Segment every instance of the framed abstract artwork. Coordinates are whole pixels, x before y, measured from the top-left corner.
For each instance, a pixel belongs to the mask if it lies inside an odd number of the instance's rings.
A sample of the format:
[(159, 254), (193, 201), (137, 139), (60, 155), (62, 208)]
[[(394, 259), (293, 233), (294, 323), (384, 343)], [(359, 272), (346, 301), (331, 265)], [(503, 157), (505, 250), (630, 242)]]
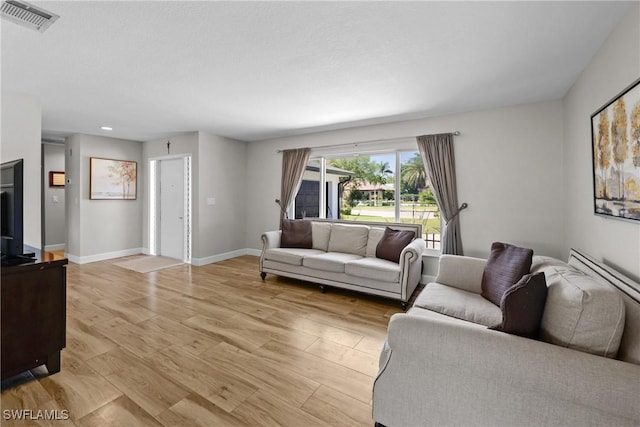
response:
[(636, 221), (640, 221), (640, 79), (638, 79), (592, 115), (591, 120), (593, 173), (594, 213), (603, 216)]
[(137, 196), (137, 162), (133, 161), (106, 159), (90, 157), (90, 199), (95, 200), (136, 200)]

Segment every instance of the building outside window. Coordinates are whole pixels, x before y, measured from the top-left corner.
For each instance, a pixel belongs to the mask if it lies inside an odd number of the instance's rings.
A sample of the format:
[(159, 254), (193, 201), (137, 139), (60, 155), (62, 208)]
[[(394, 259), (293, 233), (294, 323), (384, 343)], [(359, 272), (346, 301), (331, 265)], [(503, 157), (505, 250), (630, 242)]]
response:
[[(441, 224), (440, 213), (427, 179), (420, 153), (416, 151), (397, 151), (393, 152), (319, 157), (310, 159), (303, 177), (294, 205), (295, 218), (326, 218), (359, 221), (422, 223), (423, 237), (427, 242), (427, 248), (440, 249), (440, 236)], [(320, 182), (324, 183), (321, 191)]]

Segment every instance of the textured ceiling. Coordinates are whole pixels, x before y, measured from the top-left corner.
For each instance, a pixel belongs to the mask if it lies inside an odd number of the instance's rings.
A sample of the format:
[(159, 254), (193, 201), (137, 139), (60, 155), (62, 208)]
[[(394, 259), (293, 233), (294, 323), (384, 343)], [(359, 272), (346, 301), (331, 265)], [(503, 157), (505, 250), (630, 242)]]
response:
[[(43, 105), (43, 134), (50, 136), (84, 133), (147, 141), (186, 131), (200, 130), (241, 140), (252, 141), (288, 135), (562, 98), (631, 4), (618, 2), (180, 2), (161, 1), (131, 2), (67, 1), (69, 2), (31, 2), (61, 16), (43, 35), (2, 20), (2, 90), (38, 95)], [(98, 128), (104, 124), (115, 129), (107, 134)]]

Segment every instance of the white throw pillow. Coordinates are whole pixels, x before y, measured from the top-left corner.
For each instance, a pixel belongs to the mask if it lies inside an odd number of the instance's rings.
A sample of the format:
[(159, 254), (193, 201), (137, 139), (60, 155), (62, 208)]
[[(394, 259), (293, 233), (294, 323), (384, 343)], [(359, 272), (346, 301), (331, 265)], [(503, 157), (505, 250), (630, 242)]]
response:
[(355, 225), (333, 224), (331, 228), (331, 233), (329, 241), (328, 250), (330, 252), (337, 252), (355, 254), (365, 257), (366, 253), (369, 231), (370, 227), (362, 225)]
[(538, 266), (537, 270), (544, 271), (548, 288), (547, 298), (540, 328), (540, 338), (544, 341), (598, 355), (612, 358), (616, 357), (620, 344), (625, 322), (625, 304), (616, 290), (567, 265), (555, 265), (551, 264), (545, 267)]
[(332, 223), (326, 222), (320, 222), (312, 221), (312, 248), (315, 249), (322, 250), (326, 252), (328, 249), (329, 241), (331, 230)]
[(385, 229), (383, 228), (374, 227), (369, 230), (369, 232), (366, 253), (366, 257), (376, 257), (376, 249), (378, 244), (382, 238), (384, 234)]

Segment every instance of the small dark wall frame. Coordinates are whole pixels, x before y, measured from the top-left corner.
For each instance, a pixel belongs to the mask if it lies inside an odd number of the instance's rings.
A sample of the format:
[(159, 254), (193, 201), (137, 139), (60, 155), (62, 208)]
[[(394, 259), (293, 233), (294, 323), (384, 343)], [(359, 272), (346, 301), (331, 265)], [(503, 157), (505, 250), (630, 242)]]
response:
[(634, 221), (640, 221), (640, 78), (626, 88), (593, 114), (591, 120), (594, 209), (594, 214), (606, 217)]
[(65, 172), (63, 171), (50, 171), (49, 174), (49, 186), (51, 187), (64, 188), (65, 186)]

